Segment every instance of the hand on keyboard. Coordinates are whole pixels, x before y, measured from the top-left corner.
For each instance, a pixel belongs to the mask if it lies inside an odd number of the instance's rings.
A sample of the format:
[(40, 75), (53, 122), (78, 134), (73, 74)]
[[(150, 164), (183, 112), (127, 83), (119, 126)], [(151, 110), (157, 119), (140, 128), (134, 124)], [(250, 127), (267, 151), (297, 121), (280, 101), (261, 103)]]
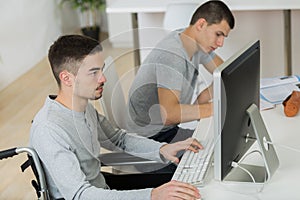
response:
[(214, 144), (213, 129), (211, 125), (210, 121), (205, 121), (210, 123), (206, 124), (204, 120), (200, 120), (199, 124), (194, 132), (193, 137), (201, 141), (204, 148), (205, 149), (201, 149), (197, 154), (196, 151), (185, 151), (177, 168), (171, 180), (176, 180), (188, 183), (199, 186), (203, 186), (205, 178), (211, 162), (213, 155)]
[(158, 187), (153, 189), (151, 193), (151, 200), (156, 200), (169, 199), (167, 200), (176, 199), (199, 199), (202, 197), (201, 196), (198, 189), (196, 187), (189, 184), (176, 181), (171, 181)]
[(192, 184), (199, 186), (202, 186), (204, 182), (204, 179), (209, 167), (213, 152), (213, 140), (208, 140), (204, 142), (204, 149), (199, 151), (200, 152), (196, 153), (191, 151), (186, 151), (183, 156), (172, 178), (172, 180), (176, 180)]
[(188, 150), (191, 152), (197, 153), (200, 150), (198, 149), (203, 149), (203, 147), (196, 139), (192, 138), (188, 138), (188, 139), (174, 143), (170, 144), (163, 145), (160, 149), (160, 153), (168, 160), (169, 160), (174, 163), (178, 164), (179, 162), (179, 158), (176, 157), (176, 155), (179, 151), (184, 150)]

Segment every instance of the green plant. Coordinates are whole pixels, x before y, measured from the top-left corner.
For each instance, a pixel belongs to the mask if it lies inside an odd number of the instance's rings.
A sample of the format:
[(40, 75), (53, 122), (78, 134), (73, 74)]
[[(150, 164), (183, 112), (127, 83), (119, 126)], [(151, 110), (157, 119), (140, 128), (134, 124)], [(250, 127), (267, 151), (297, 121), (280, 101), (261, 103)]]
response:
[(78, 9), (83, 15), (87, 15), (85, 16), (86, 22), (86, 26), (89, 27), (94, 27), (98, 26), (96, 24), (97, 11), (102, 10), (105, 8), (105, 4), (106, 4), (105, 0), (61, 0), (61, 4), (63, 4), (69, 2), (73, 9)]

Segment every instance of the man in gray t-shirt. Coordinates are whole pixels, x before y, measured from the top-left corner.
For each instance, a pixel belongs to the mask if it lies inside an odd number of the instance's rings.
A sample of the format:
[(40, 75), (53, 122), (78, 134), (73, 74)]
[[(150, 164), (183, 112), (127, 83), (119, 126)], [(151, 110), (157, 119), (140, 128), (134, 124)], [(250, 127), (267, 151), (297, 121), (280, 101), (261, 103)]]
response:
[[(157, 45), (149, 54), (142, 64), (130, 89), (128, 107), (129, 105), (129, 115), (128, 126), (135, 132), (137, 132), (144, 136), (160, 141), (169, 142), (183, 139), (187, 137), (191, 136), (192, 132), (178, 128), (179, 123), (201, 119), (212, 115), (211, 91), (212, 85), (212, 74), (215, 68), (223, 62), (221, 58), (213, 52), (214, 50), (223, 46), (224, 39), (234, 27), (234, 18), (228, 7), (222, 1), (208, 1), (200, 6), (193, 15), (189, 26), (185, 29), (173, 31), (157, 44)], [(199, 65), (203, 65), (207, 73), (203, 74), (200, 69)], [(180, 133), (176, 139), (174, 139), (176, 133)], [(182, 132), (184, 135), (179, 136)]]

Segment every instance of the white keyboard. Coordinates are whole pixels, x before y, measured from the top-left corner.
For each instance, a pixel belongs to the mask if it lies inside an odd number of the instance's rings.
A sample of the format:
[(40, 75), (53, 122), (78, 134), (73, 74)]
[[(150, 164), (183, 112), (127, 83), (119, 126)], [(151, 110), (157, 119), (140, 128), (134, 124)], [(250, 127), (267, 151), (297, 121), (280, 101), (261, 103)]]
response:
[[(213, 133), (212, 129), (213, 125), (211, 119), (213, 118), (207, 118), (205, 123), (201, 120), (198, 125), (193, 135), (193, 137), (199, 140), (204, 147), (205, 148), (197, 153), (190, 151), (186, 151), (182, 157), (180, 162), (172, 178), (174, 180), (180, 181), (192, 184), (198, 186), (203, 186), (206, 178), (207, 172), (211, 164), (211, 161), (213, 157), (214, 141)], [(203, 140), (203, 136), (205, 136)]]

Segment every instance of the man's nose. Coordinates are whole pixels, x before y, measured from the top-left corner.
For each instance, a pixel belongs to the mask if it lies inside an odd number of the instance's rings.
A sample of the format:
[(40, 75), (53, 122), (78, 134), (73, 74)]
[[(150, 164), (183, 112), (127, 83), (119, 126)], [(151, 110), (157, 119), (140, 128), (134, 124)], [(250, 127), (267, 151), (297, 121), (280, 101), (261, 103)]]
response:
[(218, 47), (222, 47), (224, 43), (224, 37), (220, 37), (219, 39), (218, 37), (217, 43)]
[(102, 73), (101, 73), (98, 79), (98, 82), (101, 83), (105, 83), (107, 80), (104, 74)]

